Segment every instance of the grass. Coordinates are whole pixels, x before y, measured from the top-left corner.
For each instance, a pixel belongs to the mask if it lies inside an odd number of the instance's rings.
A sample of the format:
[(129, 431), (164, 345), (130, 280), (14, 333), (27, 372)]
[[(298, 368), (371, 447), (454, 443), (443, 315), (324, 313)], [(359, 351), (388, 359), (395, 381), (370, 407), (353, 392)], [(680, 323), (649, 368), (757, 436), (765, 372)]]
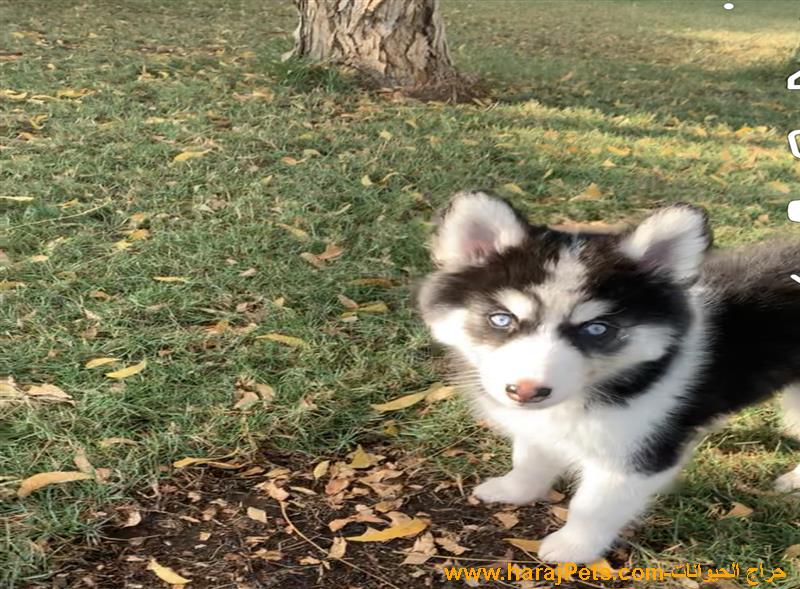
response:
[[(246, 453), (264, 441), (316, 455), (352, 447), (359, 440), (382, 435), (384, 425), (368, 404), (422, 388), (442, 377), (442, 366), (410, 304), (410, 285), (429, 268), (424, 244), (431, 215), (456, 190), (480, 185), (509, 196), (537, 221), (621, 220), (668, 202), (689, 201), (708, 206), (719, 244), (749, 243), (790, 230), (784, 208), (800, 185), (800, 169), (785, 147), (796, 97), (784, 88), (797, 44), (789, 2), (738, 2), (730, 13), (717, 2), (447, 2), (444, 8), (453, 55), (461, 69), (491, 79), (498, 99), (481, 105), (448, 106), (387, 101), (361, 92), (347, 75), (278, 58), (288, 48), (295, 17), (290, 3), (257, 1), (160, 3), (142, 0), (107, 3), (50, 2), (46, 15), (37, 1), (0, 2), (5, 26), (0, 33), (0, 194), (32, 200), (0, 200), (1, 240), (0, 369), (22, 384), (51, 383), (72, 395), (76, 405), (13, 404), (3, 407), (0, 474), (5, 475), (0, 572), (3, 587), (44, 579), (70, 539), (95, 539), (110, 507), (165, 475), (162, 466), (182, 456)], [(770, 428), (775, 414), (767, 407), (753, 409), (706, 442), (687, 473), (683, 494), (662, 499), (636, 539), (643, 560), (779, 563), (793, 572), (778, 588), (798, 586), (800, 572), (780, 556), (797, 538), (798, 505), (755, 492), (792, 465), (792, 445)], [(462, 402), (448, 400), (423, 415), (410, 410), (398, 416), (398, 444), (433, 452), (457, 442), (495, 458), (479, 474), (507, 464), (506, 446), (475, 427)], [(108, 481), (48, 488), (21, 501), (13, 497), (18, 480), (37, 472), (74, 469), (73, 456), (83, 447), (94, 466), (112, 469)], [(242, 379), (270, 384), (277, 394), (267, 410), (244, 412), (233, 409), (235, 384)], [(149, 362), (142, 374), (115, 382), (83, 364), (101, 355), (121, 358), (121, 365)], [(342, 323), (339, 293), (361, 302), (384, 300), (390, 310)], [(320, 252), (330, 243), (344, 252), (318, 270), (299, 255)], [(756, 509), (752, 518), (715, 520), (734, 500)], [(299, 337), (309, 345), (294, 349), (255, 336), (273, 332)], [(442, 469), (471, 477), (475, 466), (438, 456)], [(364, 278), (390, 278), (392, 286), (357, 283)], [(577, 198), (594, 182), (601, 198)], [(203, 154), (181, 163), (172, 160), (186, 150)], [(136, 444), (101, 444), (112, 436), (132, 439)], [(179, 276), (186, 282), (158, 282), (154, 276)], [(133, 240), (130, 230), (148, 229), (146, 239)], [(230, 329), (208, 333), (223, 320)]]

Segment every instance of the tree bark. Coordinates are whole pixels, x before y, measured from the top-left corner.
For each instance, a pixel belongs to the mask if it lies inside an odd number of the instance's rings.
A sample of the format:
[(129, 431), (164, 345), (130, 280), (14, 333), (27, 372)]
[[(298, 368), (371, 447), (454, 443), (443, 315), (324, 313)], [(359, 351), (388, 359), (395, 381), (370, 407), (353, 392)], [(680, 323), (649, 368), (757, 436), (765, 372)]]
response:
[(301, 17), (295, 36), (294, 56), (350, 66), (367, 75), (381, 86), (417, 90), (440, 88), (462, 82), (451, 61), (445, 36), (444, 24), (439, 9), (439, 0), (294, 0)]

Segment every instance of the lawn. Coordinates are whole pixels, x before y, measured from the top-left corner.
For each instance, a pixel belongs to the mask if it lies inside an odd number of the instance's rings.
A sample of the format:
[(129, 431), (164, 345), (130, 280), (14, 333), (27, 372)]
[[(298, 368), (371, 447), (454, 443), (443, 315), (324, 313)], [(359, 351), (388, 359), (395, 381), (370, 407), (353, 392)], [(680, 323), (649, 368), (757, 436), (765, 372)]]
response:
[[(688, 201), (708, 207), (718, 245), (749, 243), (792, 232), (785, 206), (800, 189), (800, 167), (789, 154), (785, 137), (796, 123), (797, 96), (785, 89), (785, 77), (797, 69), (796, 3), (739, 1), (728, 12), (717, 2), (444, 2), (451, 52), (460, 69), (487, 79), (495, 95), (466, 105), (424, 104), (360, 90), (352, 76), (279, 58), (290, 47), (295, 15), (289, 0), (50, 2), (0, 0), (0, 376), (14, 377), (0, 388), (0, 586), (49, 586), (51, 575), (74, 567), (76, 555), (107, 547), (108, 525), (135, 507), (145, 515), (188, 476), (170, 464), (191, 455), (251, 465), (285, 455), (299, 468), (343, 457), (357, 447), (379, 448), (399, 465), (413, 455), (424, 462), (416, 483), (449, 481), (465, 489), (508, 466), (508, 447), (474, 420), (458, 396), (385, 414), (370, 407), (444, 380), (444, 364), (412, 307), (412, 284), (430, 268), (425, 245), (434, 212), (458, 189), (481, 186), (508, 197), (539, 223), (625, 221), (667, 202)], [(797, 445), (781, 436), (772, 405), (750, 410), (705, 442), (687, 471), (680, 494), (663, 497), (632, 538), (632, 561), (782, 566), (790, 576), (772, 587), (800, 586), (800, 566), (783, 552), (800, 541), (800, 503), (769, 493), (773, 479), (798, 461)], [(19, 481), (38, 472), (77, 470), (94, 471), (96, 480), (53, 485), (18, 500)], [(754, 510), (748, 517), (723, 517), (737, 502)], [(143, 363), (142, 371), (120, 379), (105, 374)], [(227, 476), (212, 467), (195, 467), (209, 477)], [(116, 359), (91, 369), (86, 362), (101, 358)], [(480, 545), (471, 545), (472, 558), (487, 555)], [(347, 581), (372, 587), (367, 576)], [(327, 547), (335, 533), (314, 540)]]

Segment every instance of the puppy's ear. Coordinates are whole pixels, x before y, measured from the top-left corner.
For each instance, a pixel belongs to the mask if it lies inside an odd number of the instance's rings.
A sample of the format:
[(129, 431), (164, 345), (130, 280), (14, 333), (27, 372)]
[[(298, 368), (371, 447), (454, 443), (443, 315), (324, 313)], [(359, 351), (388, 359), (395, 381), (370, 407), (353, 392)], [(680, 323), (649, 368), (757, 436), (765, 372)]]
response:
[(698, 276), (701, 263), (712, 242), (712, 236), (706, 212), (701, 208), (686, 204), (680, 204), (660, 210), (645, 220), (621, 240), (620, 249), (623, 254), (650, 271), (666, 274), (672, 279), (679, 282), (693, 282)]
[(446, 269), (456, 269), (464, 266), (481, 264), (492, 255), (502, 252), (523, 242), (528, 234), (529, 226), (528, 222), (504, 200), (481, 192), (462, 192), (455, 195), (439, 218), (437, 230), (433, 238), (431, 248), (433, 261), (439, 266)]

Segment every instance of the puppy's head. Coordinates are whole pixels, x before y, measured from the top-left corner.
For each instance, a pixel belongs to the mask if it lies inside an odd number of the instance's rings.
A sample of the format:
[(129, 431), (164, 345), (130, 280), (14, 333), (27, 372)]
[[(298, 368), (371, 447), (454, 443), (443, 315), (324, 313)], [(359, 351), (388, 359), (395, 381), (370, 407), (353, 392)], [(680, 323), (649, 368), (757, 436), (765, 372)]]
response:
[(424, 280), (418, 298), (422, 315), (436, 340), (454, 349), (469, 362), (485, 393), (501, 405), (532, 409), (548, 407), (578, 396), (616, 401), (620, 395), (632, 394), (643, 373), (651, 373), (674, 352), (676, 340), (684, 333), (691, 319), (686, 290), (697, 279), (702, 259), (712, 240), (704, 211), (684, 204), (660, 210), (628, 232), (618, 234), (570, 233), (531, 224), (504, 200), (481, 192), (458, 193), (443, 212), (431, 244), (432, 257), (438, 269)]

